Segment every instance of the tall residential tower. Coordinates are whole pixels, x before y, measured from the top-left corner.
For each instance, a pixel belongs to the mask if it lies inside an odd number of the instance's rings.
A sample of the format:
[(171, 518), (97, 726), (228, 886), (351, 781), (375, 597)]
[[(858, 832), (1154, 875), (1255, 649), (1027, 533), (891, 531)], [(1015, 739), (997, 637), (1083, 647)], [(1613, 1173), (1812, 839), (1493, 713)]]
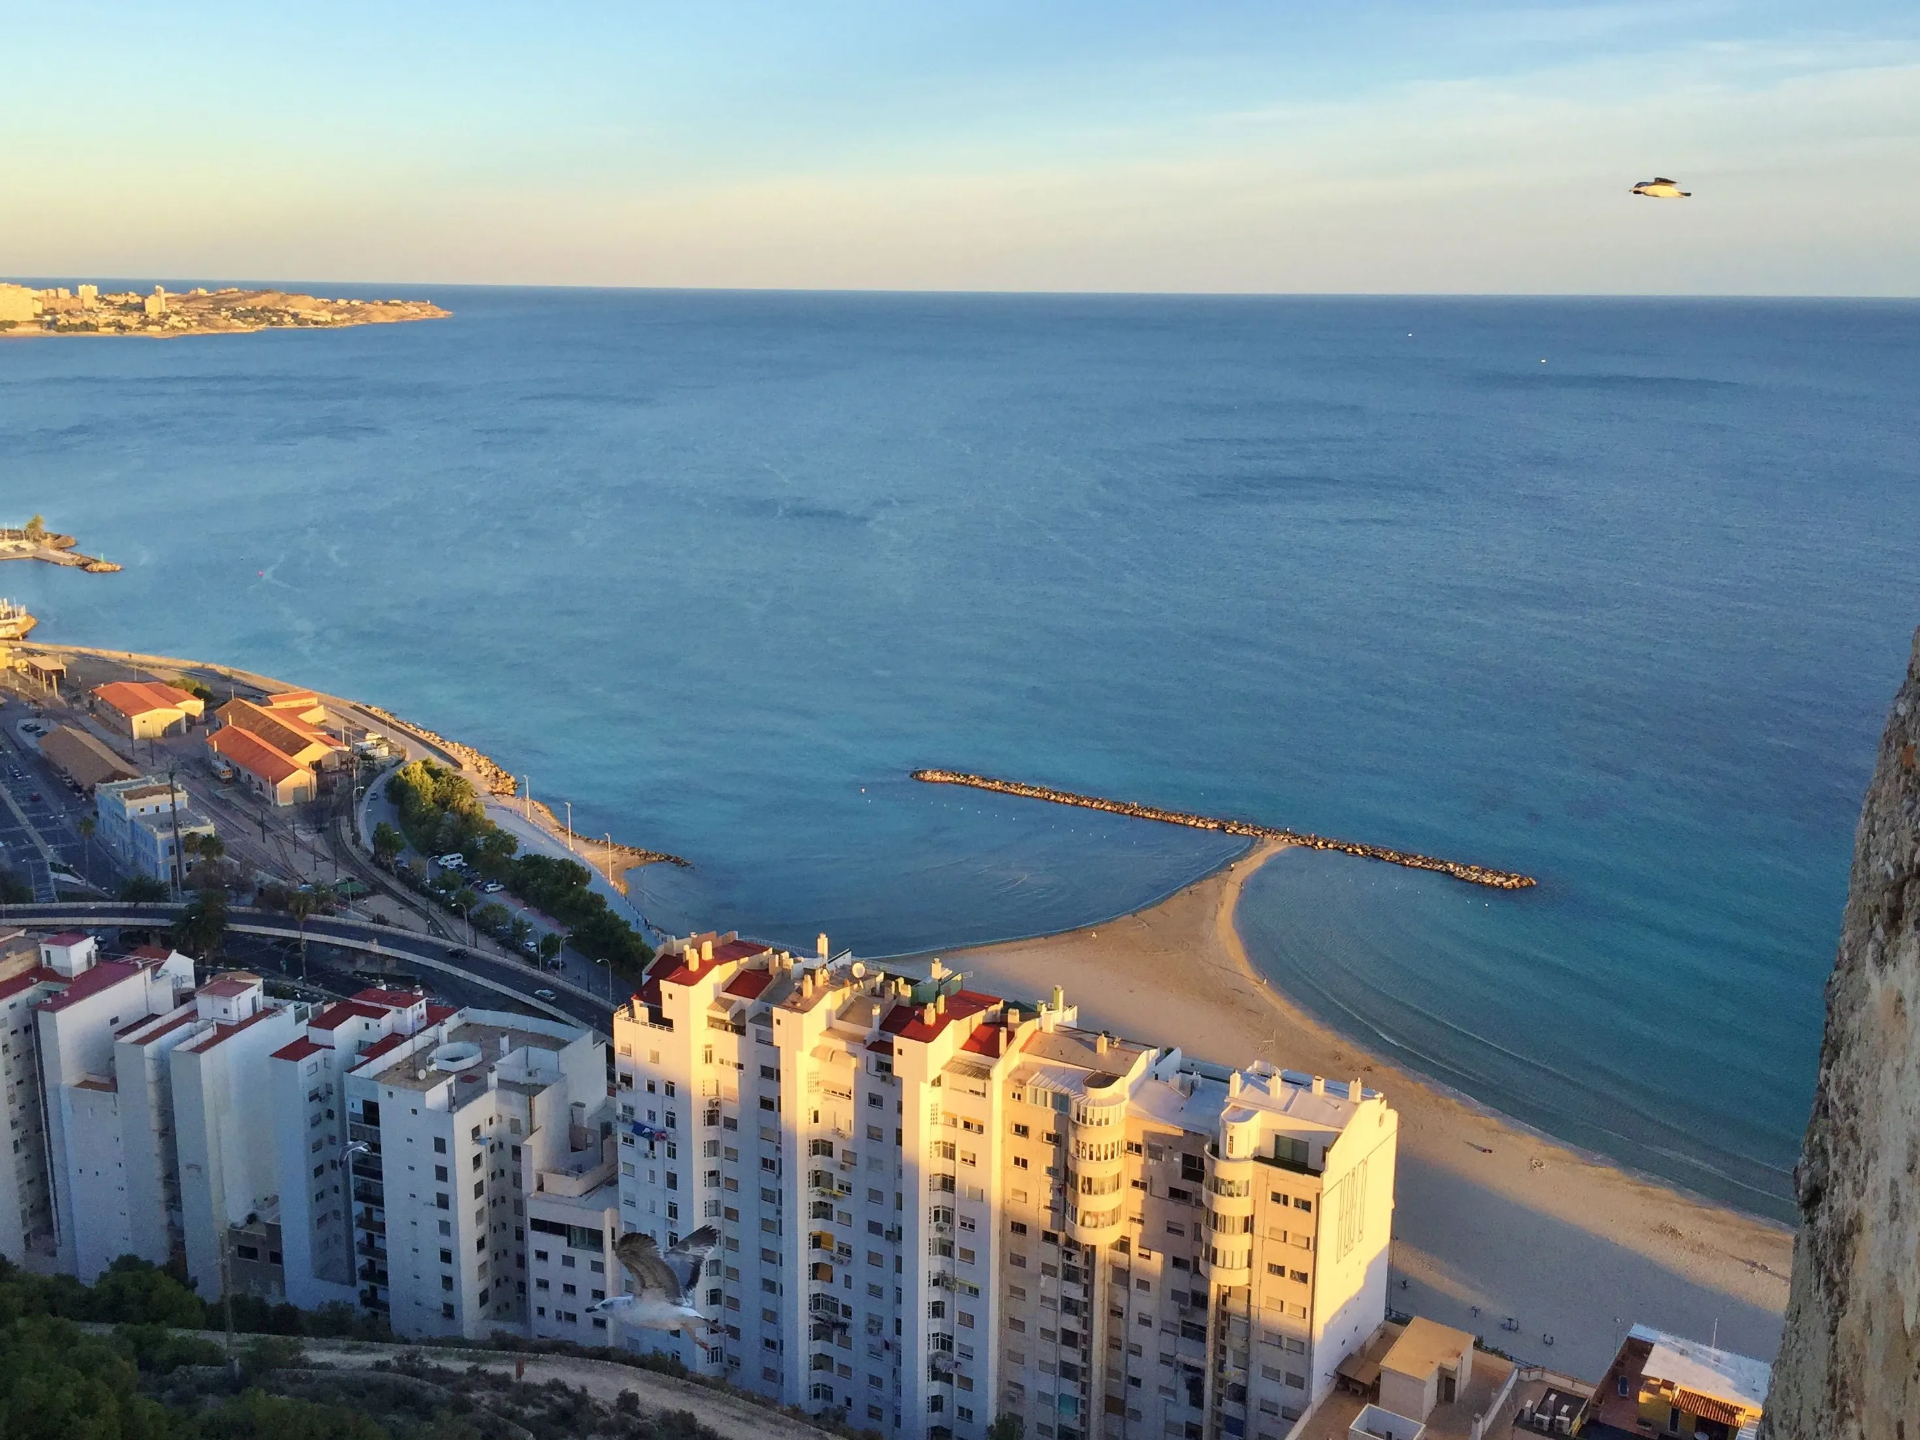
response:
[(811, 963), (724, 935), (670, 944), (615, 1022), (621, 1225), (667, 1246), (704, 1224), (719, 1228), (723, 1247), (692, 1297), (706, 1319), (686, 1332), (627, 1331), (619, 1343), (673, 1351), (699, 1372), (894, 1435), (979, 1437), (998, 1414), (1017, 1414), (1037, 1440), (1280, 1439), (1385, 1316), (1398, 1116), (1376, 1091), (1262, 1065), (1238, 1072), (1189, 1060), (1178, 1052), (1082, 1028), (1059, 992), (1036, 1006), (973, 992), (937, 964), (924, 981), (823, 957)]

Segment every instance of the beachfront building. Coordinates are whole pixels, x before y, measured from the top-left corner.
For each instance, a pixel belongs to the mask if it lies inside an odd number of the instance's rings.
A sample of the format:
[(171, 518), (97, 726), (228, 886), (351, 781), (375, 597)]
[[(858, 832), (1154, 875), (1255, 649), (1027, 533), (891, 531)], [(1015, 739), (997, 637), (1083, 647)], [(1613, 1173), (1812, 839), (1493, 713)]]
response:
[(185, 733), (190, 723), (204, 716), (204, 702), (193, 694), (159, 682), (122, 681), (99, 686), (92, 693), (93, 711), (106, 725), (132, 739), (150, 739)]
[[(385, 1316), (400, 1335), (482, 1338), (497, 1328), (527, 1334), (529, 1317), (529, 1199), (546, 1177), (567, 1174), (573, 1157), (606, 1150), (611, 1132), (604, 1044), (586, 1028), (512, 1013), (463, 1010), (406, 1036), (397, 1033), (362, 1053), (344, 1079), (350, 1133), (367, 1149), (352, 1156), (353, 1216), (360, 1305)], [(603, 1255), (569, 1268), (582, 1297), (607, 1283)]]
[(1704, 1437), (1708, 1440), (1751, 1440), (1757, 1432), (1771, 1378), (1769, 1363), (1637, 1324), (1630, 1329), (1616, 1356), (1572, 1427), (1579, 1433), (1669, 1437)]
[(623, 1331), (616, 1343), (671, 1351), (699, 1372), (887, 1434), (979, 1437), (998, 1414), (1018, 1415), (1036, 1440), (1283, 1437), (1384, 1319), (1398, 1118), (1376, 1091), (1261, 1065), (1239, 1072), (1189, 1060), (1179, 1052), (1083, 1028), (1060, 994), (1034, 1007), (971, 991), (937, 965), (924, 981), (841, 960), (805, 961), (724, 935), (668, 944), (615, 1021), (621, 1224), (666, 1248), (704, 1224), (719, 1229), (722, 1249), (692, 1298), (703, 1318), (679, 1332)]
[(322, 727), (327, 714), (311, 691), (293, 691), (266, 696), (260, 702), (235, 699), (215, 712), (219, 725), (207, 739), (209, 758), (217, 772), (235, 777), (269, 803), (281, 807), (311, 800), (319, 794), (319, 771), (336, 764), (345, 747)]

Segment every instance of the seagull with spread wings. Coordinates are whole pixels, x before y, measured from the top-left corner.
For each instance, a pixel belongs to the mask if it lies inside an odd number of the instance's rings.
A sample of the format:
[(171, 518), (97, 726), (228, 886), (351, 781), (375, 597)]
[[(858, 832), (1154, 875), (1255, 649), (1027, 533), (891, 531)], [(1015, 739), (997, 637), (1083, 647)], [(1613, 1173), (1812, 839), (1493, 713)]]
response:
[(1642, 197), (1662, 199), (1689, 198), (1691, 193), (1679, 189), (1677, 182), (1665, 177), (1657, 177), (1653, 180), (1639, 182), (1632, 188), (1631, 194)]
[(717, 1249), (720, 1237), (714, 1227), (705, 1225), (661, 1252), (652, 1236), (636, 1232), (623, 1235), (614, 1245), (614, 1254), (631, 1278), (631, 1293), (615, 1295), (586, 1307), (586, 1314), (616, 1316), (622, 1323), (636, 1328), (670, 1330), (683, 1328), (705, 1320), (693, 1303), (704, 1265)]

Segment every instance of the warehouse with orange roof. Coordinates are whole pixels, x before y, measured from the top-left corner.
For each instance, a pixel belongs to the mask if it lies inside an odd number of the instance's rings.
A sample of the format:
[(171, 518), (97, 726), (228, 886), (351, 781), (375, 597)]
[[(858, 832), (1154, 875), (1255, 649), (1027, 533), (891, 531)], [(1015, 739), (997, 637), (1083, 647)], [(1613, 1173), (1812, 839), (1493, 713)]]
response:
[(204, 702), (193, 694), (159, 682), (121, 681), (98, 686), (92, 693), (92, 710), (104, 723), (134, 739), (151, 739), (173, 734), (184, 734), (190, 723), (204, 717)]

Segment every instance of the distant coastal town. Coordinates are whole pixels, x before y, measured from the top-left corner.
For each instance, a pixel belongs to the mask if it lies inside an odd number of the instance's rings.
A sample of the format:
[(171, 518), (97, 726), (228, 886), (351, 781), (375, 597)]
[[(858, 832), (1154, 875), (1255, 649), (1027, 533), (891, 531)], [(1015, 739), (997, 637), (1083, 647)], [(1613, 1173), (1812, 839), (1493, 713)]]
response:
[(0, 336), (67, 335), (136, 335), (170, 337), (251, 332), (271, 328), (330, 328), (444, 318), (451, 313), (428, 301), (398, 300), (331, 299), (273, 289), (203, 288), (172, 294), (157, 284), (150, 293), (104, 291), (95, 283), (37, 289), (11, 283), (0, 283)]

